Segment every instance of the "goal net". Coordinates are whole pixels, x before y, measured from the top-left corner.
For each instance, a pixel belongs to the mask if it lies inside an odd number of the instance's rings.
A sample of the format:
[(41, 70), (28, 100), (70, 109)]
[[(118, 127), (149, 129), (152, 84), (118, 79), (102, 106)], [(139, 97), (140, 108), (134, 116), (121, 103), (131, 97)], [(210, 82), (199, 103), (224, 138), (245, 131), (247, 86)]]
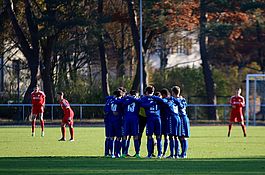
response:
[(247, 126), (251, 124), (252, 125), (256, 126), (258, 122), (264, 122), (265, 120), (265, 74), (247, 74), (246, 79), (246, 111), (245, 109), (246, 124)]

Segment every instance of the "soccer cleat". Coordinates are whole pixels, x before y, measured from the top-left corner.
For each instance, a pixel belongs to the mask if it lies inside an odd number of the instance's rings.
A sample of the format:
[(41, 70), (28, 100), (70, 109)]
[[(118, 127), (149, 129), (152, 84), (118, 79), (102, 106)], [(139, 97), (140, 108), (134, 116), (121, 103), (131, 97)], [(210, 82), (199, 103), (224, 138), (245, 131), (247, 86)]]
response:
[(35, 137), (35, 132), (32, 132), (32, 137)]
[(115, 159), (117, 157), (114, 155), (112, 155), (111, 158)]
[(147, 155), (146, 157), (147, 159), (151, 159), (152, 157), (152, 155)]
[(41, 132), (41, 137), (44, 137), (45, 133), (44, 135), (44, 131)]
[(135, 158), (141, 158), (139, 154), (135, 154)]
[(126, 154), (122, 154), (121, 158), (126, 158), (127, 155)]
[(66, 139), (64, 138), (62, 138), (57, 141), (66, 141)]
[(163, 157), (160, 155), (158, 155), (157, 158), (160, 159)]
[(165, 157), (168, 159), (175, 159), (175, 157), (170, 155), (170, 156)]
[(72, 138), (68, 141), (73, 142), (74, 142), (74, 138), (73, 140)]

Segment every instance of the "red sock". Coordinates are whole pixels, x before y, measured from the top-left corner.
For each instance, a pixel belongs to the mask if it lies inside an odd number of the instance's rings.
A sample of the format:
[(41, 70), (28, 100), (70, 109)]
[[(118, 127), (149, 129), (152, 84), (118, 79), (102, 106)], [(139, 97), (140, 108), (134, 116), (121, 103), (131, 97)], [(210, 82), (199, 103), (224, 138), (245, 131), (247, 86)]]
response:
[(35, 120), (32, 120), (32, 132), (35, 132)]
[(74, 128), (70, 126), (69, 128), (71, 137), (71, 139), (74, 139)]
[(64, 139), (67, 137), (65, 136), (66, 134), (66, 128), (65, 127), (61, 127), (62, 137)]
[(42, 131), (44, 131), (44, 120), (40, 120), (41, 128)]
[(242, 129), (244, 134), (244, 137), (246, 137), (246, 126), (243, 124), (241, 124)]
[(228, 137), (230, 137), (231, 130), (232, 128), (232, 124), (229, 124)]

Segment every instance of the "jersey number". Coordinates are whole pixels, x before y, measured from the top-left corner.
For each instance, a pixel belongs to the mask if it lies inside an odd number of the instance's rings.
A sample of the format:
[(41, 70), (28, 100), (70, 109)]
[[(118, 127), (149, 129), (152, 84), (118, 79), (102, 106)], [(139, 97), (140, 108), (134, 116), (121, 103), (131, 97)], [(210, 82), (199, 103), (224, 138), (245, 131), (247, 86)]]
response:
[(117, 104), (111, 104), (111, 110), (113, 111), (117, 111)]
[(134, 112), (135, 110), (135, 103), (131, 103), (133, 104), (128, 105), (127, 111), (130, 112)]

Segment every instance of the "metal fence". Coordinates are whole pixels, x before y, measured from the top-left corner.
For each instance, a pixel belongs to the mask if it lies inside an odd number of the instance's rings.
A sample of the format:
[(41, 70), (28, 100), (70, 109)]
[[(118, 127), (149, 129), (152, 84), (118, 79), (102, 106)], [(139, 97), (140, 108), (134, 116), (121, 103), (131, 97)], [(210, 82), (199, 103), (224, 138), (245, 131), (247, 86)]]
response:
[[(205, 121), (209, 121), (208, 117), (207, 112), (210, 107), (215, 107), (217, 112), (218, 120), (216, 120), (220, 123), (227, 123), (229, 119), (230, 113), (231, 108), (229, 104), (219, 104), (215, 105), (205, 104), (189, 104), (187, 110), (188, 116), (192, 121), (196, 122)], [(27, 120), (31, 112), (31, 104), (0, 104), (0, 118), (5, 118), (15, 120), (23, 120), (23, 121)], [(88, 119), (103, 119), (103, 113), (104, 104), (70, 104), (75, 113), (75, 119), (80, 121)], [(52, 120), (61, 119), (63, 115), (63, 112), (59, 104), (46, 104), (45, 107), (44, 118), (47, 120)], [(265, 121), (265, 114), (262, 113), (257, 116), (247, 116), (246, 121), (247, 125), (250, 124), (256, 125), (258, 121)], [(265, 104), (260, 106), (265, 107)]]

